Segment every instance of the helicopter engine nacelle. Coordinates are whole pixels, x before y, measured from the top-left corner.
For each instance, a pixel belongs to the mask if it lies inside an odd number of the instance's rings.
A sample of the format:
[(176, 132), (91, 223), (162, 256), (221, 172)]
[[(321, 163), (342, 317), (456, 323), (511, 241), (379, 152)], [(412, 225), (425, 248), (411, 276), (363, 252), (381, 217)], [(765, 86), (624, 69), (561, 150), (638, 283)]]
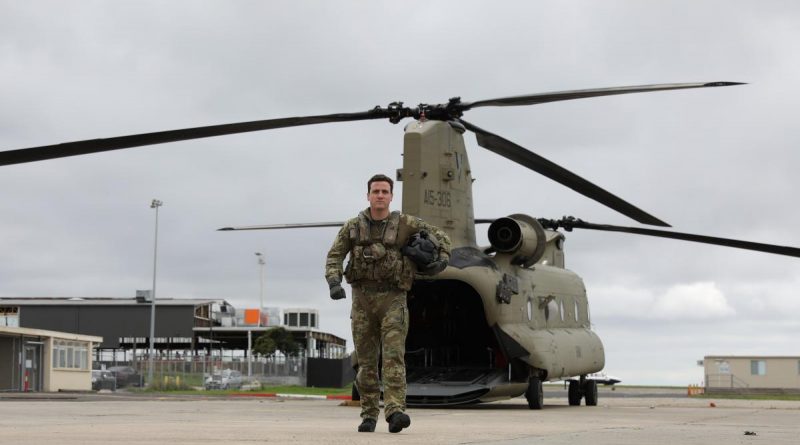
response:
[(529, 267), (536, 263), (544, 254), (546, 245), (546, 235), (543, 227), (535, 218), (522, 214), (513, 214), (507, 217), (500, 218), (492, 222), (488, 230), (488, 238), (493, 248), (499, 253), (512, 254), (511, 263)]

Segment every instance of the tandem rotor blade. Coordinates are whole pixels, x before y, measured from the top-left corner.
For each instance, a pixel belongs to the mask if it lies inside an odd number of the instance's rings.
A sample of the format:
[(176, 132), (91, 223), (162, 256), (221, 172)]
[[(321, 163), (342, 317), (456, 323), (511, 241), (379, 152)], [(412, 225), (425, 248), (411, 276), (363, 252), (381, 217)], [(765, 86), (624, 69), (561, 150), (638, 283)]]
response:
[[(95, 139), (4, 151), (0, 153), (0, 166), (39, 161), (164, 143), (304, 125), (387, 118), (394, 124), (406, 117), (420, 118), (421, 108), (404, 108), (401, 102), (394, 102), (387, 108), (376, 107), (371, 110), (363, 112), (282, 118), (156, 132), (101, 139)], [(736, 85), (743, 84), (736, 82), (711, 82), (707, 83), (664, 84), (567, 91), (491, 99), (469, 103), (457, 101), (429, 110), (432, 115), (436, 109), (443, 111), (441, 119), (449, 119), (460, 115), (463, 111), (482, 106), (505, 106), (528, 105), (557, 101), (613, 95), (668, 90)]]
[(583, 178), (548, 160), (510, 141), (463, 120), (459, 120), (465, 127), (476, 134), (479, 145), (491, 151), (528, 168), (574, 190), (579, 193), (596, 201), (629, 217), (640, 223), (670, 228), (669, 224), (649, 214)]
[(339, 222), (330, 222), (308, 223), (281, 224), (252, 226), (228, 227), (217, 229), (219, 231), (230, 231), (253, 230), (287, 229), (298, 228), (310, 228), (333, 227), (341, 227), (345, 224), (344, 220)]
[(800, 257), (800, 248), (768, 244), (716, 237), (652, 229), (599, 224), (590, 223), (570, 217), (560, 220), (550, 220), (542, 219), (538, 220), (547, 228), (555, 228), (562, 227), (569, 231), (575, 228), (635, 234), (674, 239), (736, 248), (795, 257)]
[(12, 150), (0, 152), (0, 166), (32, 162), (115, 150), (150, 145), (187, 140), (281, 128), (326, 123), (376, 119), (389, 117), (385, 109), (376, 108), (365, 112), (282, 118), (208, 126), (181, 129), (109, 138), (88, 140)]
[(746, 83), (721, 81), (718, 82), (661, 84), (633, 86), (564, 91), (490, 99), (473, 102), (464, 102), (460, 103), (460, 109), (465, 110), (485, 106), (517, 106), (532, 105), (551, 102), (605, 96), (671, 90), (728, 86), (741, 85)]

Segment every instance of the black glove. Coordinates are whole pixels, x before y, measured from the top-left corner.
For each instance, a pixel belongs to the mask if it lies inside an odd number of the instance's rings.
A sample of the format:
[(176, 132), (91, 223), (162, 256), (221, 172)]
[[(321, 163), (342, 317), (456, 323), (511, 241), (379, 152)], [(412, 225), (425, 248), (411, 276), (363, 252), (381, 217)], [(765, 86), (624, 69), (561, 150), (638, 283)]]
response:
[(330, 298), (334, 300), (338, 300), (346, 298), (346, 294), (344, 289), (343, 289), (339, 280), (331, 279), (328, 281), (330, 292)]
[(449, 258), (443, 255), (440, 259), (429, 264), (423, 268), (420, 268), (419, 273), (432, 276), (437, 274), (443, 271), (447, 266), (449, 262)]

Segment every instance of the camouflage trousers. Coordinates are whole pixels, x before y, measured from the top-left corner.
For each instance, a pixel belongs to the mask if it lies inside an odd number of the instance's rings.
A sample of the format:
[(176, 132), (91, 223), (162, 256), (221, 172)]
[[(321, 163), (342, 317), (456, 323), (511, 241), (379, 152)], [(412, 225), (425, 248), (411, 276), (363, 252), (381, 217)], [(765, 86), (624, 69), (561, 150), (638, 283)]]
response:
[(387, 290), (383, 289), (371, 290), (354, 284), (351, 318), (351, 324), (358, 364), (356, 383), (361, 399), (361, 417), (377, 419), (379, 415), (379, 404), (380, 390), (378, 370), (379, 355), (382, 360), (382, 375), (384, 390), (384, 416), (387, 418), (396, 412), (404, 412), (406, 396), (405, 342), (408, 331), (408, 312), (406, 300), (406, 291), (398, 289)]

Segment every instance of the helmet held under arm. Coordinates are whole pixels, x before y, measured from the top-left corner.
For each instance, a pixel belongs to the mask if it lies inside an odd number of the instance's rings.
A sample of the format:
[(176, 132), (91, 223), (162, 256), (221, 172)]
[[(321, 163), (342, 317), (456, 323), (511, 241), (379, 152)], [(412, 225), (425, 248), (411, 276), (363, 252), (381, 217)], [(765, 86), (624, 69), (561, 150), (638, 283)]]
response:
[(444, 268), (434, 267), (437, 263), (441, 262), (439, 244), (435, 237), (426, 231), (422, 230), (410, 236), (406, 244), (401, 250), (402, 254), (416, 264), (420, 274), (427, 274), (434, 275)]

